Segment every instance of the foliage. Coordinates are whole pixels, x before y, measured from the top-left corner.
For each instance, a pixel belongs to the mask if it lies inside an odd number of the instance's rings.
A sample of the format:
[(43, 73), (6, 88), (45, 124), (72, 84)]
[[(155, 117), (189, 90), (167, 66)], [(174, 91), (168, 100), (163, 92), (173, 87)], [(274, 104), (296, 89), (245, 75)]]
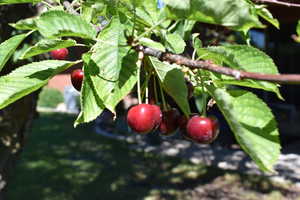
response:
[(58, 104), (64, 102), (64, 100), (63, 96), (61, 92), (55, 89), (44, 87), (39, 95), (38, 104), (39, 107), (43, 107), (56, 108)]
[[(147, 88), (150, 78), (154, 77), (157, 93), (156, 100), (158, 104), (162, 104), (164, 108), (168, 107), (164, 97), (165, 92), (175, 101), (183, 113), (188, 117), (191, 113), (188, 100), (188, 92), (185, 83), (186, 78), (202, 93), (206, 94), (213, 98), (225, 117), (242, 148), (246, 151), (262, 170), (272, 171), (272, 166), (277, 160), (280, 150), (278, 129), (272, 112), (262, 100), (244, 89), (232, 90), (228, 88), (233, 85), (255, 88), (276, 93), (278, 97), (282, 99), (277, 84), (269, 82), (252, 80), (238, 80), (238, 76), (234, 78), (201, 70), (186, 69), (179, 65), (163, 62), (159, 59), (144, 55), (144, 58), (139, 57), (135, 47), (140, 44), (175, 53), (183, 53), (197, 59), (208, 59), (216, 63), (230, 68), (259, 73), (278, 74), (278, 70), (273, 62), (266, 54), (255, 48), (245, 45), (232, 45), (213, 47), (203, 47), (198, 33), (192, 35), (192, 31), (198, 22), (220, 25), (239, 32), (247, 39), (249, 28), (264, 28), (258, 17), (264, 18), (278, 28), (278, 22), (265, 7), (259, 6), (248, 0), (165, 0), (158, 5), (156, 0), (90, 0), (79, 3), (74, 1), (69, 8), (64, 8), (59, 0), (55, 0), (52, 5), (46, 4), (47, 10), (38, 17), (25, 19), (10, 25), (26, 33), (15, 36), (19, 40), (11, 39), (3, 42), (0, 46), (0, 52), (6, 52), (0, 58), (0, 70), (23, 39), (33, 32), (38, 32), (42, 37), (35, 45), (28, 48), (21, 57), (23, 59), (63, 47), (84, 46), (90, 50), (75, 62), (66, 61), (48, 60), (33, 63), (20, 67), (6, 76), (0, 77), (0, 108), (3, 108), (24, 96), (44, 86), (51, 77), (75, 64), (83, 63), (84, 75), (84, 80), (81, 91), (81, 112), (76, 120), (75, 125), (92, 121), (106, 108), (115, 113), (115, 106), (137, 85), (139, 99), (140, 103), (147, 95)], [(0, 4), (21, 3), (27, 2), (36, 4), (37, 0), (6, 0)]]

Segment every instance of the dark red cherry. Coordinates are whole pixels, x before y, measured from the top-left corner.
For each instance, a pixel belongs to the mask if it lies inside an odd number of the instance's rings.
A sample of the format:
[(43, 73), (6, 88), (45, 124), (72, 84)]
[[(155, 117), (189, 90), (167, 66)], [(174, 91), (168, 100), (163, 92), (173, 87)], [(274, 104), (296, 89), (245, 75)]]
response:
[(178, 119), (177, 121), (178, 125), (181, 130), (185, 131), (187, 123), (188, 123), (189, 118), (187, 116), (183, 115), (181, 115)]
[(162, 113), (160, 107), (157, 105), (152, 105), (154, 112), (154, 116), (153, 116), (155, 120), (156, 126), (159, 126), (161, 124), (162, 120)]
[(127, 114), (127, 122), (129, 126), (130, 126), (132, 130), (138, 133), (147, 133), (151, 131), (156, 125), (157, 119), (153, 116), (155, 116), (155, 110), (153, 107), (153, 105), (147, 104), (140, 104), (130, 108)]
[(52, 58), (55, 59), (59, 60), (63, 60), (67, 58), (68, 54), (69, 53), (67, 48), (60, 48), (62, 49), (57, 49), (50, 52)]
[(71, 81), (74, 88), (79, 91), (81, 90), (82, 83), (83, 81), (84, 73), (81, 69), (77, 69), (73, 71), (72, 70), (71, 77)]
[(201, 143), (211, 143), (217, 136), (219, 132), (219, 125), (217, 119), (213, 117), (204, 117), (197, 115), (189, 119), (188, 123), (187, 123), (185, 135), (190, 139), (196, 142)]
[(178, 110), (174, 108), (171, 109), (163, 112), (163, 118), (161, 123), (159, 127), (160, 133), (163, 135), (169, 135), (174, 134), (178, 127), (178, 119), (180, 116), (180, 114)]

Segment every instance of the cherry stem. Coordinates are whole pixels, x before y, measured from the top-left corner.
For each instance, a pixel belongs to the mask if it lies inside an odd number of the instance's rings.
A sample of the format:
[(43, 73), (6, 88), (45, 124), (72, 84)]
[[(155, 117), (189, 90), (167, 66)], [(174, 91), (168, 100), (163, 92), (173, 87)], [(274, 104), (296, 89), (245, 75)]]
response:
[(153, 88), (154, 92), (155, 102), (158, 102), (158, 96), (156, 88), (157, 88), (156, 83), (156, 77), (154, 74), (153, 82), (153, 86), (154, 90)]
[(145, 101), (147, 105), (149, 102), (149, 93), (148, 86), (147, 84), (146, 89), (145, 94), (146, 92), (145, 96), (146, 95), (145, 99), (146, 97), (146, 101)]
[(158, 80), (159, 84), (160, 91), (163, 105), (163, 111), (167, 111), (167, 105), (165, 99), (163, 90), (160, 80)]
[(137, 69), (137, 87), (138, 99), (138, 103), (140, 104), (142, 103), (141, 92), (140, 77), (142, 62), (144, 55), (142, 52), (139, 52), (138, 57), (138, 59), (137, 64), (136, 62), (138, 68)]
[(203, 111), (202, 115), (206, 117), (206, 99), (204, 93), (204, 84), (202, 72), (199, 68), (198, 73), (200, 77), (202, 92), (203, 106), (203, 108), (202, 113)]
[(134, 13), (133, 20), (133, 24), (132, 33), (131, 34), (133, 38), (134, 36), (135, 29), (136, 23), (136, 8), (134, 4), (133, 15)]

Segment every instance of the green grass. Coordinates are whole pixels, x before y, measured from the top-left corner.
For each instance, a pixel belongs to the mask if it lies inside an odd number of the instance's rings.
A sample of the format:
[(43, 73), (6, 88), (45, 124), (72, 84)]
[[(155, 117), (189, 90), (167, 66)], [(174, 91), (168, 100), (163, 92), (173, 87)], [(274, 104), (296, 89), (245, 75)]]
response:
[[(218, 169), (205, 167), (201, 165), (195, 165), (183, 160), (176, 158), (162, 157), (158, 155), (140, 152), (132, 149), (125, 143), (105, 138), (94, 133), (89, 125), (73, 129), (74, 116), (62, 114), (41, 113), (41, 117), (35, 121), (21, 159), (18, 163), (10, 182), (8, 190), (8, 199), (13, 200), (103, 200), (118, 200), (155, 199), (159, 200), (191, 199), (193, 188), (204, 188), (203, 195), (227, 194), (219, 191), (225, 188), (235, 195), (239, 196), (243, 199), (257, 199), (266, 194), (274, 195), (282, 197), (286, 187), (277, 187), (261, 177), (241, 175), (231, 172), (226, 172)], [(262, 191), (260, 183), (265, 183)], [(221, 199), (218, 195), (215, 199)]]
[(39, 95), (38, 104), (39, 107), (45, 107), (52, 108), (56, 108), (56, 106), (60, 103), (64, 102), (64, 99), (62, 94), (59, 90), (50, 88), (44, 87)]

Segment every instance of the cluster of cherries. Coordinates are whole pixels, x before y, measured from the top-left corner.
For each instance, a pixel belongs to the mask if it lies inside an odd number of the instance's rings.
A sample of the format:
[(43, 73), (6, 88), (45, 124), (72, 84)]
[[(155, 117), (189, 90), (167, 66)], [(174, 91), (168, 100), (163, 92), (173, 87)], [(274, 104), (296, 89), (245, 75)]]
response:
[(209, 143), (213, 141), (217, 136), (219, 131), (219, 125), (217, 119), (210, 117), (205, 117), (197, 115), (192, 115), (189, 119), (185, 116), (180, 114), (178, 110), (174, 108), (167, 111), (162, 112), (159, 106), (150, 104), (140, 104), (134, 106), (130, 108), (127, 114), (127, 120), (128, 124), (134, 132), (145, 134), (150, 132), (156, 129), (158, 129), (161, 134), (166, 136), (174, 134), (178, 128), (180, 129), (183, 134), (186, 138), (198, 143)]
[[(171, 135), (180, 129), (183, 134), (186, 138), (198, 143), (209, 143), (213, 141), (217, 136), (219, 132), (219, 125), (217, 119), (213, 117), (207, 117), (201, 116), (196, 114), (189, 117), (189, 118), (184, 115), (181, 115), (179, 111), (175, 108), (170, 109), (162, 112), (160, 107), (158, 105), (150, 104), (138, 104), (130, 108), (127, 113), (127, 122), (131, 129), (136, 132), (141, 134), (145, 134), (158, 129), (161, 134), (167, 136)], [(71, 72), (71, 80), (73, 87), (79, 91), (81, 90), (84, 74), (81, 69), (77, 69)], [(64, 60), (68, 55), (68, 50), (65, 48), (55, 50), (50, 52), (52, 59)]]

